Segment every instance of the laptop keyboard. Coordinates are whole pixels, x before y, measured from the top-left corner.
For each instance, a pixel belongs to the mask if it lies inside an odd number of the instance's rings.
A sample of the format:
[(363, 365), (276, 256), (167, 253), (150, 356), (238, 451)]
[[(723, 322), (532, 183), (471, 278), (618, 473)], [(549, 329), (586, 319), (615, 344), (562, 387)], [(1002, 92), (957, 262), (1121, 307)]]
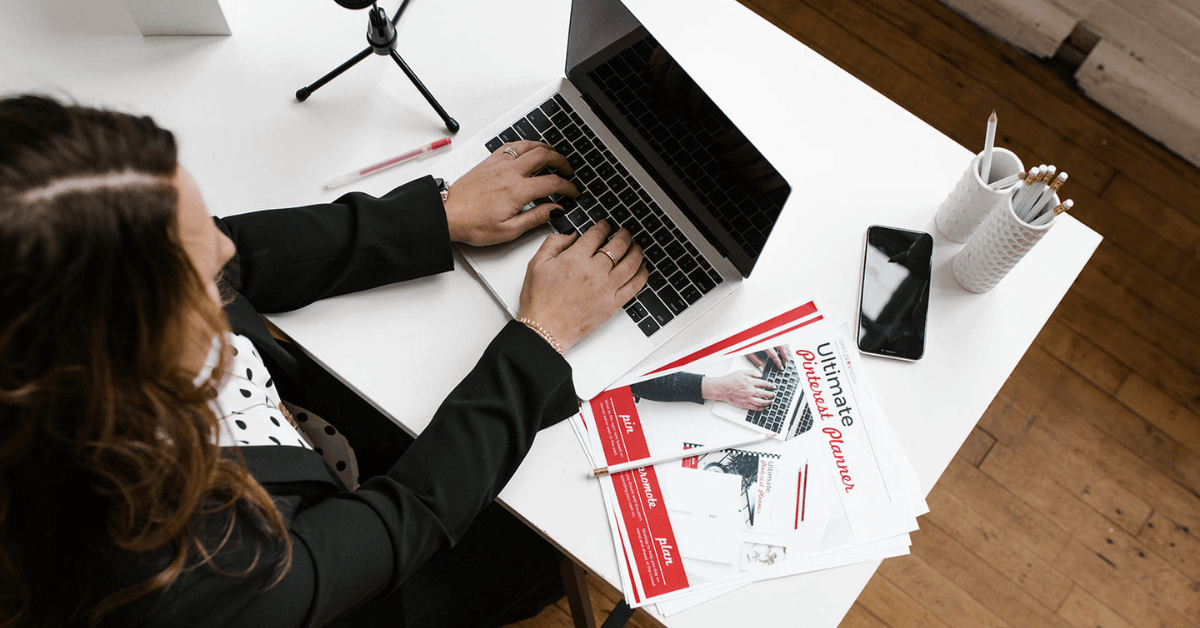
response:
[(627, 229), (643, 250), (649, 276), (646, 287), (624, 306), (625, 311), (647, 337), (651, 336), (722, 282), (722, 278), (686, 239), (682, 232), (581, 118), (560, 95), (555, 95), (485, 143), (489, 152), (494, 152), (505, 143), (523, 140), (540, 141), (551, 145), (571, 163), (575, 173), (572, 179), (582, 194), (577, 198), (555, 196), (534, 201), (559, 203), (567, 214), (550, 225), (558, 233), (584, 232), (601, 219), (607, 219), (614, 230), (619, 226)]
[(728, 149), (731, 137), (741, 137), (733, 123), (716, 107), (693, 110), (685, 103), (674, 106), (667, 104), (647, 78), (651, 73), (651, 59), (658, 44), (653, 37), (648, 36), (589, 72), (587, 76), (600, 87), (612, 103), (685, 184), (751, 257), (759, 254), (782, 208), (787, 192), (763, 194), (749, 188), (734, 175), (718, 153), (723, 145)]
[(773, 360), (767, 360), (763, 372), (762, 379), (775, 385), (775, 396), (770, 405), (760, 410), (751, 410), (746, 413), (746, 422), (765, 428), (779, 434), (785, 426), (785, 422), (788, 417), (786, 413), (790, 402), (797, 389), (799, 380), (799, 374), (794, 360), (788, 360), (783, 369), (779, 368)]

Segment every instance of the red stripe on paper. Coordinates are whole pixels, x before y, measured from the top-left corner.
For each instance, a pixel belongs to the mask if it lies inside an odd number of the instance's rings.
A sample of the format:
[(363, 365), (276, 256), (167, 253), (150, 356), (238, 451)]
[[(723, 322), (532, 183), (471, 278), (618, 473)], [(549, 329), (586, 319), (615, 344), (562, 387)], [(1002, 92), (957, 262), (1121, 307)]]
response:
[(671, 363), (645, 374), (649, 375), (673, 369), (687, 364), (708, 356), (727, 348), (743, 342), (782, 325), (790, 324), (796, 320), (811, 315), (817, 311), (815, 303), (811, 301), (757, 325), (692, 353)]
[(741, 352), (746, 348), (766, 341), (777, 337), (813, 323), (823, 320), (823, 316), (817, 316), (813, 318), (802, 322), (792, 327), (785, 329), (765, 338), (757, 339), (729, 352), (736, 354)]
[(806, 462), (804, 473), (803, 492), (803, 496), (801, 502), (802, 505), (801, 510), (801, 516), (800, 520), (804, 522), (804, 510), (806, 506), (807, 481), (808, 477), (808, 465)]
[[(624, 528), (630, 544), (630, 563), (648, 599), (688, 587), (688, 582), (654, 468), (648, 466), (607, 476), (612, 483)], [(649, 451), (633, 397), (629, 387), (603, 392), (591, 401), (591, 408), (608, 465), (648, 457)]]
[(804, 476), (803, 470), (798, 474), (797, 485), (797, 498), (794, 523), (794, 529), (798, 529), (798, 524), (800, 520), (800, 512), (802, 500), (802, 483)]

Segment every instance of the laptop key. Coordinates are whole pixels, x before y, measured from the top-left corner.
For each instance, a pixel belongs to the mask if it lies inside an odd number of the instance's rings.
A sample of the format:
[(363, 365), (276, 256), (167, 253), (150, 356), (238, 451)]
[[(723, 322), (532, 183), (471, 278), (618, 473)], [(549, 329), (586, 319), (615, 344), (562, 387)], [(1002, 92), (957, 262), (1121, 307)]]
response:
[(677, 315), (681, 313), (688, 305), (671, 286), (666, 286), (656, 293), (672, 314)]
[(638, 325), (642, 332), (648, 337), (652, 335), (661, 328), (660, 327), (653, 317), (647, 317), (638, 322)]
[(596, 172), (589, 166), (584, 166), (577, 170), (576, 170), (574, 176), (585, 184), (590, 182), (596, 178)]
[(554, 120), (556, 126), (562, 129), (563, 135), (569, 140), (573, 142), (578, 138), (582, 136), (582, 130), (577, 126), (569, 121), (571, 120), (564, 114), (560, 114), (562, 118), (561, 121), (557, 115)]
[(683, 257), (685, 257), (685, 249), (682, 243), (677, 240), (669, 243), (665, 246), (665, 250), (670, 256), (678, 261)]
[[(627, 205), (632, 205), (638, 201), (638, 197), (635, 191), (631, 188), (619, 189), (610, 180), (610, 185), (612, 185), (614, 190), (618, 192), (618, 196), (623, 203)], [(617, 179), (624, 183), (625, 179)]]
[(610, 163), (605, 162), (600, 164), (596, 168), (596, 172), (599, 176), (607, 181), (617, 172)]
[(579, 206), (586, 210), (592, 207), (596, 203), (596, 199), (590, 194), (585, 192), (575, 199)]
[(557, 218), (550, 221), (550, 225), (555, 232), (562, 234), (570, 234), (575, 233), (575, 229), (567, 215), (563, 214)]
[(624, 308), (631, 318), (636, 322), (647, 316), (648, 313), (644, 306), (635, 299), (630, 299), (630, 302), (625, 305)]
[(688, 255), (674, 257), (676, 262), (684, 272), (690, 272), (698, 268), (698, 264), (695, 259)]
[(534, 141), (541, 141), (541, 136), (539, 132), (529, 120), (523, 118), (514, 122), (513, 127), (523, 139)]
[(608, 192), (599, 197), (600, 205), (606, 208), (612, 208), (617, 206), (619, 202), (615, 194)]
[(535, 109), (528, 114), (527, 118), (539, 132), (544, 133), (553, 126), (549, 118), (539, 109)]
[(562, 110), (559, 104), (552, 98), (542, 104), (540, 108), (547, 116), (554, 116)]
[(678, 291), (682, 291), (687, 287), (691, 285), (685, 274), (681, 270), (669, 276), (668, 283)]
[(689, 285), (681, 292), (681, 296), (686, 300), (688, 304), (694, 304), (704, 295), (694, 286)]
[(486, 142), (485, 146), (489, 153), (494, 152), (500, 148), (503, 145), (504, 141), (498, 137), (495, 137), (487, 142)]
[(562, 133), (557, 128), (550, 128), (543, 132), (543, 139), (547, 144), (555, 145), (563, 139)]
[(652, 245), (643, 249), (644, 257), (648, 258), (657, 263), (663, 259), (665, 255), (665, 253), (662, 248), (656, 245)]
[(652, 290), (657, 291), (665, 287), (668, 285), (667, 281), (661, 273), (657, 272), (653, 272), (648, 275), (647, 284)]
[(499, 133), (499, 137), (506, 143), (520, 141), (522, 138), (514, 128), (510, 127)]
[(580, 153), (585, 155), (584, 158), (588, 164), (594, 167), (597, 167), (604, 162), (603, 155), (597, 150), (592, 150), (588, 152), (581, 150), (577, 144), (576, 147)]
[[(576, 139), (572, 139), (572, 141), (578, 151), (586, 154), (594, 148), (594, 144), (587, 137)], [(595, 166), (600, 167), (597, 162)], [(590, 159), (588, 163), (592, 163)]]
[(642, 231), (639, 233), (634, 235), (634, 241), (636, 242), (645, 250), (654, 245), (654, 241), (652, 235), (647, 231)]
[[(646, 308), (650, 314), (650, 316), (660, 327), (670, 322), (675, 316), (667, 306), (651, 291), (645, 290), (638, 295), (638, 299)], [(669, 287), (664, 289), (670, 289)]]

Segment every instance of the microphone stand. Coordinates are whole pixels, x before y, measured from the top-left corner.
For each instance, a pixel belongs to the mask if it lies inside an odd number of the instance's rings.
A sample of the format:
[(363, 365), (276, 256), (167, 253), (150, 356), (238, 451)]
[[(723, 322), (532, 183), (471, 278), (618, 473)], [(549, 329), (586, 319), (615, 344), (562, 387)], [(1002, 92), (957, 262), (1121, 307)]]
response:
[(459, 123), (449, 116), (395, 49), (397, 37), (395, 26), (410, 0), (404, 0), (390, 20), (383, 9), (373, 4), (369, 12), (369, 25), (367, 33), (368, 47), (347, 61), (313, 83), (296, 91), (296, 99), (302, 103), (315, 91), (363, 60), (373, 52), (378, 55), (390, 56), (420, 92), (441, 118), (451, 134), (456, 133), (460, 127)]

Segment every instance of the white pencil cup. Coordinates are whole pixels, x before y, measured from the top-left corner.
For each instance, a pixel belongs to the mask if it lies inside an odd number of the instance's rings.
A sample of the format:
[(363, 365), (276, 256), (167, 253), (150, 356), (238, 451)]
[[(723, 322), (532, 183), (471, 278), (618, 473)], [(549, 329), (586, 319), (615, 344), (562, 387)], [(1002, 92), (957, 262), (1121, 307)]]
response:
[[(965, 242), (992, 212), (1002, 205), (1011, 190), (995, 190), (989, 187), (980, 174), (983, 153), (974, 157), (958, 182), (940, 206), (935, 217), (936, 227), (948, 239), (955, 242)], [(987, 182), (994, 182), (1023, 171), (1023, 166), (1019, 158), (1007, 149), (997, 147), (993, 149), (990, 171)]]
[[(1019, 219), (1014, 211), (1011, 192), (1006, 197), (1002, 208), (989, 214), (983, 223), (952, 261), (952, 271), (957, 282), (965, 289), (977, 293), (987, 292), (1002, 280), (1007, 274), (1057, 222), (1058, 216), (1054, 216), (1045, 224), (1032, 226)], [(1053, 208), (1060, 203), (1056, 193), (1052, 198), (1048, 207)]]

